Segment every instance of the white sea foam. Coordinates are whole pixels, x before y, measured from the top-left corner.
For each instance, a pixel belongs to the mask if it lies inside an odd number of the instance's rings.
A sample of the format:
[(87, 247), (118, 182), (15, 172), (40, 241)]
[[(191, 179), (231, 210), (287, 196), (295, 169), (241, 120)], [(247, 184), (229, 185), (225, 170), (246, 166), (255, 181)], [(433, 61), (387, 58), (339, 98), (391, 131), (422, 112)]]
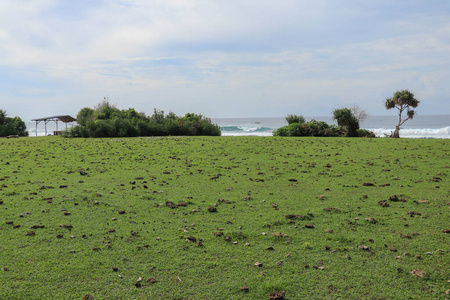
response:
[(257, 132), (253, 131), (237, 132), (226, 132), (222, 131), (222, 136), (273, 136), (272, 131)]
[[(400, 130), (400, 137), (409, 138), (429, 138), (446, 139), (450, 139), (450, 126), (446, 126), (448, 127), (432, 129), (428, 128), (406, 128)], [(395, 129), (390, 129), (378, 128), (372, 129), (368, 128), (375, 133), (377, 137), (382, 137), (389, 136)]]

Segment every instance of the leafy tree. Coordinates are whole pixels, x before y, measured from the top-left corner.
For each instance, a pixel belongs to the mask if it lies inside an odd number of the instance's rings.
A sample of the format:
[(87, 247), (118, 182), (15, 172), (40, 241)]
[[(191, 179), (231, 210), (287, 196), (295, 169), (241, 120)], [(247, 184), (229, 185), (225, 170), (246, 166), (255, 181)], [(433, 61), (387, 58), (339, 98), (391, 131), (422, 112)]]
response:
[(339, 127), (343, 128), (346, 132), (346, 136), (350, 137), (354, 137), (358, 136), (359, 122), (357, 118), (353, 113), (351, 109), (347, 108), (340, 108), (342, 109), (337, 109), (333, 110), (333, 119), (337, 121)]
[(164, 122), (165, 118), (164, 112), (163, 110), (159, 110), (155, 108), (154, 107), (154, 111), (152, 117), (151, 115), (151, 119), (155, 122), (160, 124)]
[[(385, 105), (386, 109), (390, 109), (395, 108), (399, 110), (399, 118), (398, 123), (395, 130), (390, 137), (395, 138), (400, 138), (399, 132), (402, 126), (407, 120), (412, 119), (415, 115), (415, 111), (410, 108), (416, 108), (420, 102), (420, 101), (416, 99), (413, 93), (407, 90), (401, 90), (403, 91), (398, 91), (394, 93), (393, 97), (385, 99)], [(406, 119), (402, 119), (402, 113), (406, 110)]]
[(77, 122), (80, 124), (84, 124), (88, 121), (90, 120), (90, 121), (94, 120), (95, 117), (94, 114), (95, 111), (91, 108), (87, 107), (83, 108), (82, 108), (77, 115)]
[(305, 119), (302, 115), (288, 114), (285, 119), (287, 121), (288, 125), (295, 123), (299, 123), (301, 124), (305, 123)]
[(6, 111), (2, 109), (0, 109), (0, 125), (3, 125), (6, 121)]
[(166, 117), (166, 119), (172, 120), (176, 120), (178, 118), (175, 113), (171, 112), (170, 111)]
[(124, 110), (122, 111), (124, 115), (123, 117), (130, 120), (134, 120), (134, 121), (142, 119), (146, 119), (146, 117), (144, 113), (140, 112), (141, 113), (137, 112), (134, 108), (129, 108), (128, 110)]
[(105, 97), (103, 101), (97, 104), (95, 108), (95, 118), (97, 119), (101, 119), (106, 120), (111, 119), (115, 117), (121, 117), (121, 112), (116, 106), (116, 105), (110, 103), (107, 97)]
[(19, 117), (7, 117), (6, 111), (2, 109), (0, 109), (0, 136), (18, 135), (19, 136), (28, 136), (28, 133), (26, 125)]
[(220, 128), (216, 125), (211, 123), (210, 119), (200, 114), (190, 113), (186, 113), (185, 116), (177, 119), (178, 126), (180, 130), (182, 135), (203, 135), (220, 136), (221, 132), (220, 133)]

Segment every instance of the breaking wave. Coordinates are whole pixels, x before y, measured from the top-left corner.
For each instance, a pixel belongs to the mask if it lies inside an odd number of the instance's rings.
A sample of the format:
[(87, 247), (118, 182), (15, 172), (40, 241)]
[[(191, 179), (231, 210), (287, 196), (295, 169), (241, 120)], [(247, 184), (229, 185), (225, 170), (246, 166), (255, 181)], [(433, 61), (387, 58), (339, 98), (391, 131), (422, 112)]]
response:
[[(427, 128), (406, 128), (400, 130), (400, 137), (409, 138), (425, 138), (446, 139), (450, 139), (450, 126), (445, 127), (433, 129)], [(367, 129), (374, 132), (378, 137), (382, 137), (389, 136), (395, 129), (374, 128), (376, 129)]]
[(273, 131), (275, 130), (275, 129), (267, 127), (255, 126), (222, 126), (220, 127), (223, 136), (230, 135), (246, 135), (267, 136), (271, 136)]

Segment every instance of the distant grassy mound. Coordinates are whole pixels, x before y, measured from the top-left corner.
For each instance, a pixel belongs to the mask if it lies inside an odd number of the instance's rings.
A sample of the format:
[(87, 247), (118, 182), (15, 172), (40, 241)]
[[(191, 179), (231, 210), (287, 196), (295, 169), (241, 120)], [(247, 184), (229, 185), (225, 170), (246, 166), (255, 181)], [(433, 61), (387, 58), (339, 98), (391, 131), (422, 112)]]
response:
[(450, 140), (242, 137), (122, 138), (92, 139), (64, 139), (56, 137), (0, 139), (0, 299), (270, 299), (356, 299), (447, 299), (449, 254)]

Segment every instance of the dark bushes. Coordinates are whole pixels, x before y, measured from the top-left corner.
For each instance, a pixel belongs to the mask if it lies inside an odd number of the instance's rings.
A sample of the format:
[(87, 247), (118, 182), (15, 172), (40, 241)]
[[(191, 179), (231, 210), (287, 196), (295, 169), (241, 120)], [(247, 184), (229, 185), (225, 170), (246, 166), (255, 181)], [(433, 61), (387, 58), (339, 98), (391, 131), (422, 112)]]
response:
[(125, 137), (148, 136), (174, 136), (187, 135), (191, 136), (196, 135), (220, 136), (221, 132), (218, 126), (211, 123), (210, 119), (198, 114), (188, 113), (183, 117), (179, 117), (172, 113), (165, 115), (163, 111), (155, 109), (151, 116), (147, 116), (143, 113), (138, 113), (132, 108), (125, 110), (119, 110), (105, 99), (102, 103), (98, 104), (95, 109), (87, 108), (81, 109), (77, 116), (79, 125), (73, 127), (63, 132), (63, 137)]
[(357, 137), (358, 135), (359, 125), (359, 121), (350, 108), (340, 108), (342, 109), (337, 109), (333, 110), (333, 119), (337, 121), (339, 127), (343, 128), (345, 130), (347, 138), (348, 137)]
[[(311, 121), (303, 123), (293, 123), (289, 125), (279, 128), (273, 132), (273, 136), (284, 136), (286, 137), (303, 136), (332, 137), (349, 136), (345, 128), (334, 126), (336, 125), (330, 125), (325, 122), (312, 119)], [(363, 129), (358, 129), (354, 134), (352, 132), (353, 136), (364, 137), (375, 137), (375, 134), (373, 132)]]
[(6, 115), (6, 111), (1, 109), (0, 110), (0, 137), (9, 136), (9, 135), (28, 136), (28, 132), (25, 123), (18, 117), (7, 117)]
[(374, 138), (377, 136), (374, 133), (374, 132), (364, 129), (359, 129), (358, 132), (358, 137), (367, 137)]
[(302, 115), (298, 115), (290, 114), (284, 119), (288, 122), (289, 125), (295, 123), (305, 123), (305, 119)]
[(280, 128), (273, 132), (273, 136), (319, 136), (323, 137), (328, 136), (341, 136), (342, 132), (339, 128), (334, 125), (329, 125), (325, 122), (319, 121), (313, 119), (311, 121), (303, 123), (293, 123), (289, 125)]
[(346, 108), (337, 109), (333, 110), (333, 119), (337, 121), (338, 126), (330, 125), (325, 122), (313, 120), (306, 122), (304, 116), (290, 114), (285, 118), (289, 125), (277, 129), (273, 133), (274, 136), (309, 136), (332, 137), (346, 136), (349, 137), (375, 137), (374, 132), (359, 128), (359, 119), (363, 119), (367, 116), (364, 111), (357, 107), (353, 109), (357, 112), (358, 117), (353, 113), (352, 109)]

